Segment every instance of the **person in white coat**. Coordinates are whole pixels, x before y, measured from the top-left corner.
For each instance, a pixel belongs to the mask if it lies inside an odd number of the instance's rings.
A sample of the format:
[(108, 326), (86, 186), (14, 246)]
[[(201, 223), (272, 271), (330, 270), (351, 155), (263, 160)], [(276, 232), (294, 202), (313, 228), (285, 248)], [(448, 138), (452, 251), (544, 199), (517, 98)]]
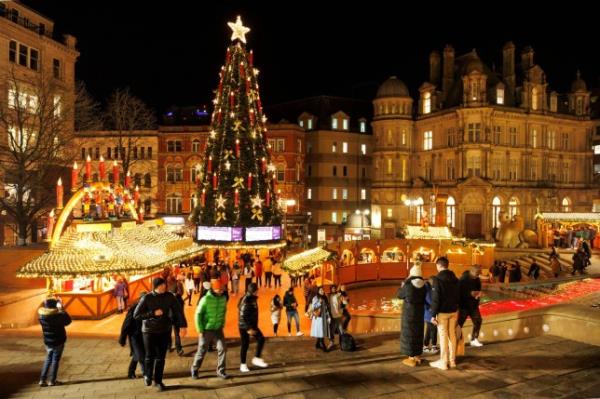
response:
[(276, 293), (271, 302), (270, 311), (271, 309), (271, 319), (273, 326), (274, 335), (277, 336), (278, 334), (278, 328), (280, 323), (282, 308), (283, 307), (280, 296)]

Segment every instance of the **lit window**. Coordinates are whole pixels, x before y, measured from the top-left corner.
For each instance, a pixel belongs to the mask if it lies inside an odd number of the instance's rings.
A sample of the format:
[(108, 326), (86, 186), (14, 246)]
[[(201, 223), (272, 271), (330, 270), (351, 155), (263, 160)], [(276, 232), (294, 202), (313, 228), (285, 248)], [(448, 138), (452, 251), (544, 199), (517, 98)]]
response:
[(312, 118), (309, 118), (307, 121), (307, 130), (312, 130), (313, 126), (313, 122)]
[(564, 150), (568, 150), (569, 148), (569, 137), (568, 133), (563, 133), (561, 134), (562, 148)]
[(517, 127), (511, 127), (509, 128), (510, 140), (510, 145), (513, 146), (513, 147), (518, 145)]
[(388, 174), (392, 174), (393, 172), (393, 162), (392, 158), (386, 158), (386, 173)]
[(331, 219), (332, 223), (337, 223), (337, 212), (332, 212), (331, 215)]
[(500, 126), (496, 126), (494, 127), (493, 144), (498, 145), (502, 144), (501, 143), (502, 131), (502, 127)]
[(556, 147), (556, 132), (554, 131), (548, 131), (548, 148), (551, 149), (555, 149)]
[(342, 223), (346, 223), (347, 221), (347, 212), (345, 211), (343, 212), (342, 213)]
[(196, 153), (200, 152), (200, 141), (198, 140), (194, 140), (192, 143), (192, 152)]
[(367, 145), (365, 144), (361, 144), (361, 153), (362, 155), (366, 155), (367, 153)]
[(538, 92), (537, 88), (533, 88), (531, 92), (531, 106), (532, 110), (537, 110), (538, 108)]
[(366, 131), (366, 123), (365, 121), (361, 121), (359, 125), (359, 129), (361, 133), (367, 132)]
[(386, 213), (387, 218), (392, 218), (393, 216), (393, 209), (391, 208), (387, 208)]
[(422, 216), (423, 218), (424, 207), (424, 203), (423, 198), (419, 197), (415, 200), (414, 204), (416, 207), (416, 221), (417, 223), (421, 222)]
[(565, 212), (571, 212), (571, 202), (569, 198), (568, 197), (564, 197), (562, 201), (562, 211)]
[(451, 196), (449, 196), (446, 203), (446, 216), (447, 220), (446, 221), (447, 225), (451, 227), (455, 227), (456, 215), (456, 204), (455, 199)]
[(302, 127), (304, 127), (304, 121), (302, 120), (299, 121), (299, 126)]
[(518, 207), (519, 203), (517, 199), (514, 197), (513, 197), (509, 200), (508, 205), (508, 213), (510, 218), (512, 218), (516, 215), (518, 214)]
[(337, 152), (337, 142), (333, 142), (332, 147), (332, 152), (335, 153)]
[(349, 120), (347, 118), (343, 118), (345, 119), (342, 119), (342, 122), (343, 130), (348, 130), (349, 128)]
[(62, 110), (62, 100), (60, 95), (54, 95), (53, 103), (54, 109), (54, 116), (58, 118), (59, 117), (61, 116)]
[(336, 117), (332, 117), (331, 124), (331, 128), (334, 130), (338, 129), (338, 119)]
[(423, 149), (426, 150), (431, 150), (432, 148), (432, 131), (425, 131), (424, 134), (424, 140)]
[(312, 199), (312, 190), (313, 189), (309, 188), (307, 190), (307, 199)]
[(361, 189), (361, 200), (366, 200), (366, 189)]
[(344, 153), (348, 153), (348, 144), (347, 142), (343, 142), (342, 145), (342, 152)]
[(600, 145), (595, 145), (594, 148), (594, 154), (600, 154)]
[(347, 200), (348, 198), (348, 190), (346, 189), (342, 189), (342, 198), (343, 200)]
[(492, 201), (492, 214), (493, 228), (499, 228), (500, 226), (500, 221), (501, 203), (501, 199), (498, 197), (494, 197)]
[(431, 93), (428, 92), (424, 94), (423, 109), (423, 113), (426, 114), (430, 113), (431, 111)]
[(537, 148), (537, 130), (535, 129), (533, 129), (531, 133), (531, 142), (532, 148)]
[(497, 98), (497, 104), (501, 105), (504, 104), (504, 88), (497, 88), (497, 94), (496, 92)]
[(332, 191), (332, 198), (333, 200), (337, 200), (337, 188), (333, 188)]
[(285, 165), (278, 165), (277, 168), (277, 181), (280, 182), (284, 182), (285, 180)]

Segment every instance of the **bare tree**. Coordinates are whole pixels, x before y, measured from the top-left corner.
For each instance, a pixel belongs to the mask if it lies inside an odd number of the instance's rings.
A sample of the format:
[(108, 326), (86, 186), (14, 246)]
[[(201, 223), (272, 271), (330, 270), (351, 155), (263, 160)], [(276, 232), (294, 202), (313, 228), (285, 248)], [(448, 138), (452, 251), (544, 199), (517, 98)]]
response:
[(115, 158), (121, 159), (124, 176), (130, 169), (137, 160), (137, 156), (134, 156), (134, 148), (136, 148), (140, 137), (138, 131), (156, 128), (156, 119), (154, 113), (142, 100), (135, 96), (130, 92), (129, 88), (115, 90), (108, 103), (105, 116), (107, 128), (115, 132), (117, 151)]
[(103, 129), (102, 120), (102, 111), (100, 105), (88, 92), (84, 82), (80, 81), (76, 83), (76, 93), (74, 115), (75, 132), (99, 130)]
[(4, 185), (4, 195), (0, 199), (0, 208), (14, 220), (18, 234), (18, 245), (26, 245), (30, 233), (37, 234), (32, 229), (39, 217), (48, 212), (55, 197), (56, 182), (62, 168), (70, 164), (74, 154), (70, 146), (73, 138), (74, 112), (74, 95), (60, 83), (41, 72), (33, 78), (19, 75), (12, 68), (6, 75), (8, 94), (5, 104), (3, 95), (0, 101), (0, 132), (4, 132), (0, 141), (0, 180)]

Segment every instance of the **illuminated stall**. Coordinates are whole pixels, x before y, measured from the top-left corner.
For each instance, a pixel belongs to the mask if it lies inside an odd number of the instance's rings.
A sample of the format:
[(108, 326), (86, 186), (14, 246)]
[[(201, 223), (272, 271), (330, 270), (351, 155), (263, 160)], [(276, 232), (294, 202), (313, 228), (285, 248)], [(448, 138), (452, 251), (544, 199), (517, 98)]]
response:
[(542, 248), (551, 246), (564, 247), (571, 247), (576, 237), (579, 240), (590, 240), (593, 248), (600, 248), (600, 235), (597, 234), (600, 229), (600, 213), (596, 212), (540, 212), (536, 216), (538, 246)]
[(282, 266), (285, 271), (292, 275), (295, 274), (301, 275), (307, 272), (311, 272), (316, 276), (315, 281), (317, 285), (327, 286), (334, 283), (335, 273), (335, 262), (331, 261), (335, 254), (321, 247), (317, 247), (291, 256), (284, 261)]

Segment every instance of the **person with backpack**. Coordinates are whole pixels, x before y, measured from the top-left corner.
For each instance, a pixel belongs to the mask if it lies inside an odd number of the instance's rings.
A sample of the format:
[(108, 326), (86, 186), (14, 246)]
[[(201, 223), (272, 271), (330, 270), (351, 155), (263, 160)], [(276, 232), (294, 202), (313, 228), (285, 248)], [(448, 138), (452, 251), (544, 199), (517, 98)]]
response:
[[(142, 330), (142, 321), (134, 319), (135, 306), (131, 306), (127, 313), (121, 328), (121, 333), (119, 339), (119, 343), (123, 348), (126, 344), (127, 340), (129, 340), (130, 353), (131, 359), (128, 370), (128, 379), (136, 379), (135, 372), (138, 362), (143, 376), (144, 372), (145, 351), (144, 348)], [(139, 295), (138, 301), (142, 299), (146, 292), (142, 291)]]
[(240, 358), (240, 370), (243, 374), (250, 371), (247, 365), (246, 360), (250, 342), (250, 337), (254, 337), (257, 342), (255, 354), (251, 362), (255, 366), (262, 368), (268, 367), (268, 364), (260, 357), (265, 343), (265, 339), (258, 325), (259, 316), (258, 311), (257, 295), (258, 287), (256, 283), (251, 283), (248, 287), (246, 294), (241, 298), (238, 304), (239, 316), (239, 320), (238, 325), (241, 339)]
[(409, 356), (401, 362), (408, 367), (415, 367), (421, 363), (421, 356), (423, 352), (423, 330), (424, 325), (422, 321), (424, 313), (426, 291), (421, 269), (421, 265), (414, 265), (409, 272), (409, 276), (404, 282), (396, 297), (403, 300), (401, 323), (401, 336), (400, 341), (402, 353)]
[(57, 380), (59, 365), (67, 338), (65, 327), (71, 324), (71, 318), (67, 312), (63, 310), (62, 303), (54, 298), (49, 298), (44, 301), (43, 306), (38, 309), (38, 317), (42, 330), (44, 343), (46, 351), (46, 358), (42, 368), (39, 383), (40, 387), (60, 385), (60, 382)]

